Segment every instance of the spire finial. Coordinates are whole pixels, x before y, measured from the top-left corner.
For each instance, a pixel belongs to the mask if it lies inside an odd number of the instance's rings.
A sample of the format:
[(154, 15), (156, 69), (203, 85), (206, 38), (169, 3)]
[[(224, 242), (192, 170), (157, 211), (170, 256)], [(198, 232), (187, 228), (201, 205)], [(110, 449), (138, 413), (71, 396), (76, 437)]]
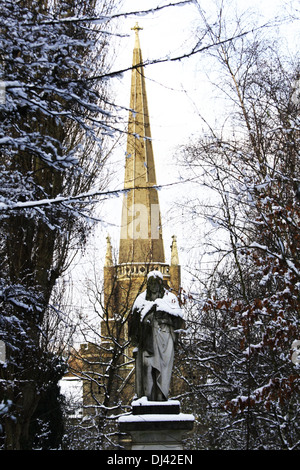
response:
[(135, 45), (134, 47), (138, 49), (140, 49), (139, 36), (139, 31), (143, 29), (143, 28), (138, 25), (138, 22), (136, 22), (135, 26), (132, 28), (130, 29), (135, 31)]
[(107, 267), (113, 266), (112, 251), (111, 240), (109, 235), (108, 234), (106, 238), (107, 242), (107, 246), (105, 260), (104, 266)]
[(178, 249), (177, 246), (177, 238), (174, 234), (172, 237), (171, 254), (171, 265), (179, 265)]
[(136, 22), (135, 26), (132, 28), (130, 29), (133, 30), (137, 33), (135, 34), (138, 34), (139, 30), (143, 30), (143, 28), (138, 25), (138, 22)]

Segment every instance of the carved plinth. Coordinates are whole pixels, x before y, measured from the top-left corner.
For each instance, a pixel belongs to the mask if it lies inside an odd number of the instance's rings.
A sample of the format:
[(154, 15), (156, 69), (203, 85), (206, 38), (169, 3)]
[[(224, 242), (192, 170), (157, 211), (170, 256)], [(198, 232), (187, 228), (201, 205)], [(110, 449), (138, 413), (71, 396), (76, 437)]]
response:
[(194, 416), (189, 414), (180, 413), (180, 402), (175, 400), (169, 400), (165, 402), (160, 402), (148, 401), (144, 396), (143, 398), (132, 402), (132, 414), (124, 415), (119, 418), (119, 429), (121, 433), (125, 433), (131, 435), (131, 450), (182, 450), (183, 446), (182, 441), (185, 434), (193, 429), (194, 421)]

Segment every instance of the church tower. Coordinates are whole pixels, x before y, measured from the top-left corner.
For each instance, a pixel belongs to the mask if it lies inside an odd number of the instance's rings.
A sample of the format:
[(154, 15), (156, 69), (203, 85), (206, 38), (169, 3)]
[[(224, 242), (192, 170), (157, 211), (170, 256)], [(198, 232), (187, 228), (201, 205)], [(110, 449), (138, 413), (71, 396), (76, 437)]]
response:
[(104, 269), (104, 302), (106, 307), (112, 315), (125, 309), (128, 313), (138, 293), (145, 288), (147, 273), (153, 270), (159, 270), (163, 275), (165, 285), (176, 294), (180, 291), (180, 270), (176, 239), (174, 235), (171, 247), (171, 263), (167, 264), (165, 258), (160, 208), (158, 195), (148, 106), (143, 62), (139, 36), (140, 27), (136, 24), (134, 28), (135, 34), (135, 41), (133, 53), (127, 145), (125, 157), (125, 168), (123, 204), (122, 209), (118, 264), (114, 265), (112, 259), (110, 238), (107, 239), (107, 250)]
[(105, 407), (113, 407), (118, 403), (130, 403), (134, 394), (134, 352), (128, 340), (128, 318), (137, 295), (146, 289), (148, 271), (158, 270), (163, 276), (165, 287), (171, 290), (175, 295), (179, 293), (180, 283), (180, 268), (178, 256), (176, 237), (172, 237), (170, 264), (166, 263), (165, 257), (162, 228), (149, 117), (143, 62), (139, 38), (140, 27), (136, 25), (133, 29), (135, 33), (131, 82), (127, 145), (125, 159), (124, 192), (122, 210), (118, 261), (114, 261), (110, 237), (108, 235), (104, 268), (103, 311), (100, 328), (101, 339), (99, 344), (90, 343), (81, 345), (80, 358), (82, 363), (84, 416), (96, 415), (100, 420)]

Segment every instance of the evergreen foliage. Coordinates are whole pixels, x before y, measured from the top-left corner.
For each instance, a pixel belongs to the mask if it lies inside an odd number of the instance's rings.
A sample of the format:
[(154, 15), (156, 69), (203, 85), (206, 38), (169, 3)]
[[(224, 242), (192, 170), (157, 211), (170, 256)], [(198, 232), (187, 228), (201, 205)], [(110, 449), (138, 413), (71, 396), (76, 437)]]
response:
[[(54, 374), (57, 381), (57, 360), (48, 349), (47, 331), (44, 327), (56, 313), (51, 307), (50, 300), (56, 282), (70, 261), (70, 250), (84, 246), (89, 229), (86, 217), (91, 207), (86, 201), (73, 205), (71, 201), (52, 203), (58, 196), (72, 197), (93, 187), (101, 188), (105, 182), (101, 173), (105, 160), (104, 136), (109, 130), (110, 114), (107, 107), (107, 86), (105, 81), (86, 80), (100, 71), (105, 74), (107, 49), (106, 18), (114, 2), (110, 0), (100, 2), (71, 0), (72, 1), (0, 0), (1, 79), (5, 80), (5, 103), (0, 105), (0, 216), (1, 220), (0, 263), (0, 339), (6, 344), (6, 363), (1, 366), (0, 396), (2, 402), (10, 405), (2, 416), (2, 431), (6, 436), (5, 449), (30, 449), (29, 427), (43, 393), (49, 393), (49, 386)], [(90, 22), (88, 18), (97, 15), (101, 21), (101, 27)]]

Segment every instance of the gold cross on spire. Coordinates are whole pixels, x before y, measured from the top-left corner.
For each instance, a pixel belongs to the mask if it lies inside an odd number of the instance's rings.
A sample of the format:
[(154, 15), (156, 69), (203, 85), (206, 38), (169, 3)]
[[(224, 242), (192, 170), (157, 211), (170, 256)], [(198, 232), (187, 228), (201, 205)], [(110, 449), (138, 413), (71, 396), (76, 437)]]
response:
[(139, 31), (143, 29), (144, 28), (141, 28), (138, 24), (138, 22), (136, 22), (135, 26), (132, 28), (130, 29), (135, 31), (135, 49), (140, 49), (139, 35)]
[(132, 28), (130, 29), (133, 30), (137, 33), (135, 34), (138, 34), (139, 30), (143, 30), (143, 28), (138, 25), (138, 22), (136, 22), (135, 26)]

